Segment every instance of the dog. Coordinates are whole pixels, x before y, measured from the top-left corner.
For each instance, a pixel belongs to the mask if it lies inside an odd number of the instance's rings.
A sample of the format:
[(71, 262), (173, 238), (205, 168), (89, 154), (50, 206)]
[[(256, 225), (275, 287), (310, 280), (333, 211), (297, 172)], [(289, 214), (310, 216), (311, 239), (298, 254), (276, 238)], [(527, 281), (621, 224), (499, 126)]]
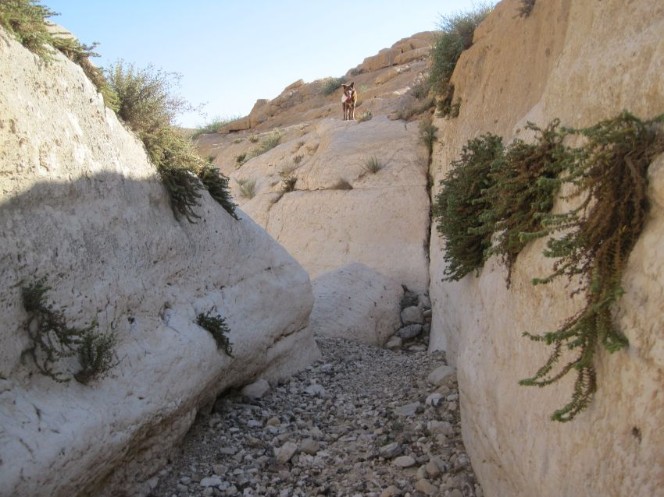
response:
[(354, 87), (354, 81), (349, 84), (342, 84), (343, 90), (342, 100), (343, 120), (355, 120), (354, 113), (357, 100), (357, 93)]

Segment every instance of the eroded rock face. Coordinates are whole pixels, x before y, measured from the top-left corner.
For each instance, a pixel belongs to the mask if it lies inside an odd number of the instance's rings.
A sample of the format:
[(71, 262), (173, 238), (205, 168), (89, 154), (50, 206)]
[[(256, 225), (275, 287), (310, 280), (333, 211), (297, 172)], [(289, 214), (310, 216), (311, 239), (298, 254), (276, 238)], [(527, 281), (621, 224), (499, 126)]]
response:
[[(144, 494), (132, 484), (145, 480), (164, 463), (169, 450), (188, 429), (197, 412), (226, 388), (243, 385), (259, 377), (269, 379), (287, 375), (311, 363), (320, 354), (306, 325), (314, 301), (308, 275), (290, 255), (242, 212), (237, 222), (205, 193), (198, 211), (202, 218), (195, 224), (174, 221), (166, 192), (137, 139), (125, 130), (78, 67), (58, 55), (48, 66), (0, 30), (0, 227), (0, 423), (0, 495), (58, 496)], [(59, 384), (37, 372), (29, 359), (20, 355), (30, 344), (24, 325), (27, 317), (21, 301), (21, 287), (43, 276), (48, 276), (48, 302), (63, 312), (69, 326), (83, 327), (96, 320), (100, 332), (112, 331), (118, 336), (117, 363), (108, 377), (85, 386), (74, 381)], [(197, 315), (208, 311), (225, 317), (234, 358), (218, 350), (210, 333), (196, 324)]]
[[(572, 378), (541, 389), (519, 386), (517, 381), (532, 376), (545, 362), (551, 350), (520, 335), (525, 331), (540, 333), (552, 330), (579, 309), (580, 301), (569, 298), (569, 289), (561, 283), (532, 287), (531, 278), (549, 274), (552, 262), (541, 257), (543, 241), (533, 242), (518, 257), (509, 290), (505, 285), (506, 269), (491, 258), (477, 277), (471, 275), (458, 282), (443, 282), (442, 242), (432, 230), (431, 298), (433, 303), (432, 348), (446, 348), (448, 359), (457, 366), (465, 443), (486, 496), (540, 497), (613, 495), (652, 496), (664, 489), (661, 455), (664, 439), (660, 419), (664, 402), (658, 393), (664, 373), (664, 332), (659, 324), (664, 303), (664, 212), (662, 208), (663, 163), (661, 158), (652, 165), (649, 195), (654, 203), (648, 224), (633, 251), (623, 281), (624, 294), (616, 310), (617, 323), (629, 338), (630, 348), (613, 354), (602, 351), (598, 356), (598, 391), (591, 406), (568, 425), (549, 421), (550, 414), (572, 396)], [(520, 1), (504, 0), (475, 33), (475, 44), (461, 56), (452, 80), (462, 104), (458, 119), (436, 121), (445, 145), (435, 148), (433, 184), (437, 185), (468, 140), (486, 132), (500, 134), (507, 144), (517, 136), (528, 140), (522, 130), (528, 120), (542, 126), (557, 118), (566, 126), (588, 126), (626, 110), (646, 119), (664, 112), (664, 45), (660, 42), (664, 26), (664, 4), (655, 0), (638, 0), (625, 7), (624, 1), (582, 2), (559, 0), (537, 3), (528, 19), (516, 16)]]

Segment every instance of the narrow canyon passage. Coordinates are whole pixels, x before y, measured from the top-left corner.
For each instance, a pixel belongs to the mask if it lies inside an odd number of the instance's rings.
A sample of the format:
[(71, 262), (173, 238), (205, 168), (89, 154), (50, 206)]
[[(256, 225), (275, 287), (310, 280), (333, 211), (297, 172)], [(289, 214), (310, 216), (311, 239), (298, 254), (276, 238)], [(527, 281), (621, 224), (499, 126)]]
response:
[(235, 392), (219, 398), (210, 414), (200, 415), (181, 447), (174, 454), (169, 465), (152, 482), (152, 497), (218, 496), (373, 496), (377, 497), (416, 496), (482, 497), (482, 491), (476, 480), (462, 442), (456, 378), (441, 352), (427, 354), (421, 343), (393, 351), (339, 339), (318, 338), (323, 358), (302, 372), (252, 397)]

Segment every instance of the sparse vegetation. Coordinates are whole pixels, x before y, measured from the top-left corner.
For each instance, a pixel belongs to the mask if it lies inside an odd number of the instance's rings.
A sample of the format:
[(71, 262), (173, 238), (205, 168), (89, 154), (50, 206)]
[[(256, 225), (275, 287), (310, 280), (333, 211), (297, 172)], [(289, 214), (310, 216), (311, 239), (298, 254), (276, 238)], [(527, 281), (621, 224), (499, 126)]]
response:
[(535, 5), (536, 1), (537, 0), (521, 0), (521, 5), (519, 9), (518, 15), (521, 17), (527, 18), (531, 13)]
[(240, 195), (244, 198), (250, 199), (254, 197), (256, 193), (256, 179), (236, 179), (240, 191)]
[(214, 315), (209, 311), (204, 314), (202, 313), (198, 314), (196, 322), (197, 324), (211, 333), (216, 343), (218, 350), (222, 350), (228, 357), (233, 357), (232, 346), (227, 334), (231, 332), (225, 321), (219, 314)]
[(419, 122), (418, 128), (419, 132), (419, 136), (420, 140), (427, 148), (430, 157), (433, 152), (433, 147), (437, 138), (436, 133), (438, 129), (433, 124), (433, 120), (431, 115), (425, 115)]
[[(444, 100), (449, 102), (449, 109), (452, 110), (453, 90), (449, 83), (461, 53), (472, 45), (474, 31), (479, 24), (491, 11), (492, 7), (485, 5), (480, 5), (470, 12), (453, 14), (442, 18), (440, 24), (441, 31), (431, 53), (431, 67), (429, 75), (429, 85), (433, 92)], [(441, 111), (441, 115), (450, 115), (445, 113), (445, 106)]]
[(373, 115), (371, 111), (364, 111), (356, 120), (361, 123), (361, 122), (365, 122), (371, 120), (373, 117)]
[(322, 80), (321, 90), (324, 95), (328, 96), (332, 94), (340, 88), (342, 84), (346, 82), (345, 78), (335, 78), (332, 77)]
[(259, 146), (253, 150), (251, 156), (254, 157), (261, 155), (274, 148), (280, 143), (282, 137), (281, 130), (275, 129), (260, 141)]
[(51, 287), (47, 286), (47, 278), (43, 277), (22, 288), (22, 303), (28, 315), (25, 327), (32, 345), (23, 353), (30, 356), (39, 371), (58, 382), (66, 382), (70, 380), (69, 375), (57, 366), (60, 360), (78, 356), (81, 370), (73, 376), (78, 382), (85, 383), (103, 376), (116, 364), (114, 353), (116, 338), (113, 333), (100, 334), (95, 331), (96, 322), (85, 328), (77, 328), (68, 326), (63, 311), (54, 309), (52, 305), (47, 303), (46, 296)]
[(178, 79), (177, 75), (152, 68), (138, 69), (132, 65), (119, 61), (106, 72), (109, 83), (119, 99), (118, 115), (141, 139), (152, 162), (155, 166), (169, 194), (172, 210), (177, 220), (184, 216), (189, 222), (195, 223), (200, 217), (195, 210), (200, 204), (201, 190), (213, 186), (212, 197), (235, 218), (234, 206), (227, 189), (222, 186), (222, 173), (212, 173), (207, 164), (196, 152), (190, 139), (177, 130), (173, 123), (177, 113), (192, 109), (189, 104), (181, 98), (171, 94)]
[[(544, 255), (555, 259), (552, 274), (544, 278), (533, 278), (533, 284), (546, 284), (562, 276), (578, 284), (571, 293), (584, 295), (585, 306), (555, 331), (540, 334), (524, 333), (528, 338), (553, 346), (553, 350), (547, 362), (531, 377), (521, 381), (522, 385), (546, 386), (576, 371), (576, 378), (571, 400), (551, 416), (555, 421), (569, 421), (589, 405), (597, 388), (594, 358), (601, 346), (612, 352), (627, 346), (626, 338), (613, 322), (612, 307), (622, 296), (621, 280), (626, 261), (644, 226), (649, 207), (647, 195), (647, 169), (654, 157), (664, 151), (663, 115), (646, 123), (626, 112), (585, 129), (561, 128), (557, 120), (544, 129), (528, 124), (535, 133), (535, 144), (527, 144), (517, 139), (505, 151), (499, 136), (488, 135), (469, 141), (447, 178), (440, 183), (443, 188), (437, 197), (434, 213), (439, 220), (438, 229), (446, 241), (447, 279), (456, 280), (481, 267), (488, 255), (499, 254), (509, 269), (526, 243), (538, 237), (548, 237)], [(565, 198), (578, 200), (577, 205), (557, 214), (551, 211), (558, 191), (572, 191)], [(576, 355), (567, 364), (560, 366), (563, 350), (575, 351)], [(583, 142), (579, 147), (564, 146), (567, 137)]]
[(240, 116), (225, 118), (217, 117), (197, 128), (192, 134), (191, 138), (194, 139), (204, 134), (211, 134), (218, 133), (221, 128), (230, 123), (239, 120)]
[(0, 24), (24, 46), (34, 53), (47, 60), (50, 55), (49, 46), (53, 47), (53, 38), (47, 27), (46, 19), (58, 15), (54, 11), (43, 5), (37, 0), (3, 0), (0, 4)]
[(368, 173), (375, 174), (379, 172), (385, 165), (376, 157), (372, 156), (366, 160), (363, 166), (363, 170)]

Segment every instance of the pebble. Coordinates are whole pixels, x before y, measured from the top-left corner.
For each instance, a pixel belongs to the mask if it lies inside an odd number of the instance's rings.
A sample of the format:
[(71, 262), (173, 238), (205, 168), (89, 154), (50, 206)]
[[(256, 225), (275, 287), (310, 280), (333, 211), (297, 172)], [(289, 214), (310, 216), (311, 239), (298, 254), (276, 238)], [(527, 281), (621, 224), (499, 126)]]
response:
[[(209, 414), (201, 414), (179, 448), (170, 455), (171, 462), (160, 475), (159, 482), (150, 495), (154, 497), (299, 497), (338, 496), (393, 497), (444, 495), (455, 497), (481, 497), (482, 493), (463, 447), (454, 370), (446, 366), (444, 353), (412, 350), (412, 342), (401, 349), (389, 350), (336, 338), (318, 338), (323, 358), (298, 374), (274, 384), (259, 396), (227, 392), (215, 402), (215, 410)], [(446, 368), (443, 390), (426, 378), (440, 366)]]

